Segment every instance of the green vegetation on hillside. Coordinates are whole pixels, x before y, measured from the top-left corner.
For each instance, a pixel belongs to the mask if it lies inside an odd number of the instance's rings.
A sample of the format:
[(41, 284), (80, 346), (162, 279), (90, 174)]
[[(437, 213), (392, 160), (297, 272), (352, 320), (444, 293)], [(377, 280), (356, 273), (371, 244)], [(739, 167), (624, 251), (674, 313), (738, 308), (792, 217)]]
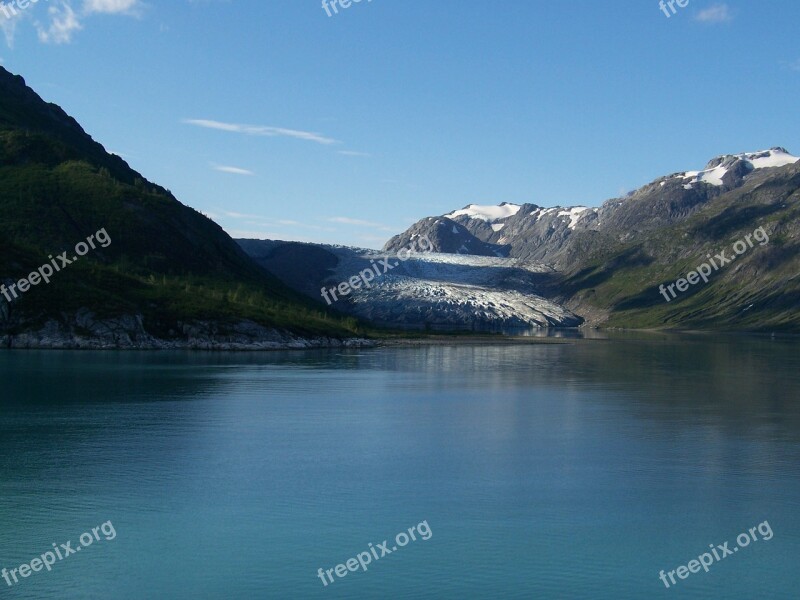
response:
[[(606, 310), (610, 318), (602, 325), (610, 327), (639, 328), (728, 329), (770, 331), (800, 331), (800, 165), (762, 183), (758, 182), (716, 199), (680, 224), (653, 232), (603, 253), (597, 253), (558, 283), (560, 295), (577, 307)], [(712, 274), (708, 283), (700, 282), (668, 303), (660, 293), (658, 286), (675, 282), (723, 250), (728, 257), (733, 256), (732, 245), (760, 227), (769, 233), (769, 243), (763, 246), (758, 244)]]
[(219, 226), (201, 214), (177, 201), (167, 190), (145, 180), (118, 157), (108, 154), (59, 108), (41, 101), (21, 80), (0, 68), (0, 282), (10, 283), (26, 276), (65, 250), (72, 256), (75, 245), (104, 227), (112, 241), (108, 248), (98, 247), (53, 276), (51, 284), (34, 287), (10, 305), (4, 320), (0, 310), (0, 328), (12, 332), (34, 328), (51, 318), (59, 319), (84, 307), (102, 318), (141, 314), (148, 332), (157, 337), (179, 336), (178, 324), (194, 321), (215, 321), (220, 331), (244, 319), (303, 335), (351, 336), (361, 332), (356, 320), (337, 316), (291, 290), (255, 265)]

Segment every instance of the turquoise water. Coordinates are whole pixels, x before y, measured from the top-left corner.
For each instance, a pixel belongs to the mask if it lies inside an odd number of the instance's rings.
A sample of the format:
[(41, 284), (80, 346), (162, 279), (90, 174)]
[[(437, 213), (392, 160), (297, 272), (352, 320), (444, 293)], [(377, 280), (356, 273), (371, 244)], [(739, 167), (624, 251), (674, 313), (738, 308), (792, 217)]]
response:
[[(101, 531), (92, 544), (10, 587), (0, 578), (0, 599), (84, 598), (540, 598), (551, 599), (690, 598), (797, 598), (800, 576), (800, 341), (747, 337), (633, 336), (520, 346), (470, 346), (257, 354), (1, 352), (0, 360), (0, 568), (14, 569), (69, 539), (74, 549), (81, 534), (110, 521), (117, 536), (108, 541)], [(757, 541), (666, 590), (658, 572), (674, 569), (766, 520), (775, 536)], [(324, 586), (317, 574), (386, 541), (424, 521), (430, 533), (359, 570)]]

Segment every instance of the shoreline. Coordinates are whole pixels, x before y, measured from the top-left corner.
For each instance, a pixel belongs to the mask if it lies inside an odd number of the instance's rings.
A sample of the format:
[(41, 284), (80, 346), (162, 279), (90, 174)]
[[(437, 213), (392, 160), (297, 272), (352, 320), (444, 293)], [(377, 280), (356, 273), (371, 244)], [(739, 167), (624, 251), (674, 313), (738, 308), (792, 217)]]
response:
[(408, 337), (389, 333), (384, 337), (349, 337), (315, 336), (307, 337), (290, 332), (256, 326), (254, 331), (249, 323), (245, 331), (226, 334), (193, 331), (184, 339), (161, 339), (142, 332), (132, 335), (130, 331), (124, 333), (117, 331), (89, 337), (61, 330), (42, 330), (14, 335), (0, 335), (0, 350), (151, 351), (250, 352), (275, 351), (381, 348), (406, 348), (460, 346), (507, 346), (561, 344), (571, 344), (584, 341), (613, 341), (616, 336), (637, 336), (644, 340), (682, 336), (687, 339), (704, 336), (740, 336), (776, 339), (796, 339), (800, 334), (791, 332), (650, 329), (565, 329), (564, 335), (514, 336), (499, 334), (436, 334)]

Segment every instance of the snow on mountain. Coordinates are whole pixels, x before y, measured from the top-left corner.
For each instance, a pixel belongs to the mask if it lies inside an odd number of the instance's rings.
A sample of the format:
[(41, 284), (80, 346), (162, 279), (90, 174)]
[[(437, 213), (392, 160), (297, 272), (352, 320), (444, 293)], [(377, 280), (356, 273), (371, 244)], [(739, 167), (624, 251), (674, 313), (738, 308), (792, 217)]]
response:
[[(501, 231), (506, 225), (503, 221), (518, 214), (522, 206), (514, 204), (503, 203), (499, 205), (469, 205), (465, 208), (455, 211), (444, 216), (451, 219), (462, 216), (486, 222), (495, 233)], [(597, 210), (582, 206), (564, 208), (560, 207), (538, 208), (530, 214), (537, 217), (536, 221), (552, 213), (557, 213), (556, 217), (569, 217), (569, 229), (573, 230), (586, 211)]]
[[(463, 216), (489, 223), (495, 233), (501, 230), (507, 224), (499, 222), (516, 215), (522, 207), (520, 205), (504, 202), (498, 206), (471, 204), (465, 208), (454, 211), (444, 216), (450, 219)], [(535, 215), (537, 220), (552, 213), (558, 212), (557, 217), (569, 217), (569, 228), (574, 229), (583, 215), (588, 210), (598, 210), (583, 206), (572, 206), (565, 208), (556, 206), (549, 208), (539, 208), (531, 213), (531, 217)]]
[(471, 204), (463, 209), (455, 211), (445, 216), (451, 219), (460, 216), (466, 216), (473, 219), (477, 219), (492, 223), (508, 218), (517, 214), (521, 207), (520, 205), (513, 204), (505, 202), (499, 205), (479, 205)]
[(796, 163), (800, 158), (790, 155), (784, 148), (773, 148), (771, 150), (747, 156), (747, 160), (753, 165), (754, 169), (768, 168), (775, 167), (780, 167)]
[(536, 217), (535, 221), (537, 221), (543, 217), (551, 213), (559, 210), (559, 207), (547, 208), (543, 208), (539, 207), (530, 213), (530, 216), (534, 216)]
[(764, 151), (721, 155), (709, 161), (704, 170), (674, 173), (657, 179), (620, 197), (608, 200), (595, 209), (584, 206), (552, 206), (548, 208), (531, 203), (490, 206), (473, 204), (438, 218), (449, 223), (455, 222), (465, 231), (456, 236), (445, 236), (424, 220), (388, 241), (384, 249), (397, 251), (407, 244), (410, 233), (426, 234), (434, 242), (433, 252), (466, 253), (477, 255), (514, 257), (544, 262), (558, 269), (567, 268), (587, 253), (609, 248), (614, 241), (625, 242), (636, 236), (674, 224), (701, 210), (714, 198), (747, 185), (752, 181), (760, 181), (800, 165), (800, 159), (779, 146)]
[(723, 179), (735, 163), (742, 161), (747, 165), (749, 170), (756, 170), (766, 168), (780, 167), (796, 163), (800, 158), (791, 155), (785, 149), (777, 147), (759, 152), (720, 156), (710, 161), (705, 170), (699, 171), (690, 171), (675, 175), (689, 181), (684, 185), (685, 189), (691, 189), (692, 184), (701, 182), (716, 186), (724, 185)]
[(593, 210), (587, 207), (572, 207), (558, 212), (557, 216), (570, 216), (570, 222), (568, 226), (569, 229), (574, 230), (578, 222), (586, 211)]

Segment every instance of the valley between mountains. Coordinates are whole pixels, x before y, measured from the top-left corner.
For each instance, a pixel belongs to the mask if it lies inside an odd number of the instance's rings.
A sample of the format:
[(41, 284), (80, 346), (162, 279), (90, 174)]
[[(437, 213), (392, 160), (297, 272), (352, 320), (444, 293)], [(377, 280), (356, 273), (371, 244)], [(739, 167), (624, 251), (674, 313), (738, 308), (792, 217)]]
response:
[[(427, 216), (390, 239), (381, 250), (270, 240), (232, 239), (220, 226), (132, 168), (120, 157), (110, 153), (57, 105), (44, 101), (24, 80), (0, 67), (0, 286), (29, 290), (22, 297), (0, 294), (0, 345), (13, 348), (143, 348), (272, 349), (371, 344), (387, 336), (413, 332), (523, 333), (544, 328), (608, 327), (799, 332), (800, 324), (800, 160), (782, 147), (712, 158), (703, 169), (667, 174), (618, 199), (589, 199), (584, 207), (546, 207), (547, 198), (524, 204), (471, 205), (440, 215)], [(680, 281), (710, 257), (759, 230), (769, 239), (673, 298), (664, 299), (663, 285)], [(111, 240), (42, 285), (33, 274), (40, 265), (101, 229)]]
[[(320, 300), (321, 289), (347, 281), (381, 256), (396, 256), (425, 238), (429, 251), (412, 255), (393, 269), (335, 303), (339, 310), (368, 321), (396, 327), (429, 330), (518, 331), (533, 327), (574, 327), (579, 325), (631, 328), (676, 328), (771, 331), (796, 331), (800, 326), (800, 258), (800, 160), (782, 147), (767, 150), (715, 157), (702, 170), (678, 172), (659, 178), (622, 198), (611, 199), (596, 207), (545, 207), (533, 204), (470, 205), (443, 215), (425, 217), (387, 242), (382, 253), (351, 248), (274, 241), (238, 240), (242, 248), (261, 265), (301, 293)], [(770, 241), (739, 257), (735, 264), (714, 271), (710, 280), (667, 302), (658, 289), (664, 284), (679, 280), (720, 251), (729, 251), (732, 245), (761, 227)]]

